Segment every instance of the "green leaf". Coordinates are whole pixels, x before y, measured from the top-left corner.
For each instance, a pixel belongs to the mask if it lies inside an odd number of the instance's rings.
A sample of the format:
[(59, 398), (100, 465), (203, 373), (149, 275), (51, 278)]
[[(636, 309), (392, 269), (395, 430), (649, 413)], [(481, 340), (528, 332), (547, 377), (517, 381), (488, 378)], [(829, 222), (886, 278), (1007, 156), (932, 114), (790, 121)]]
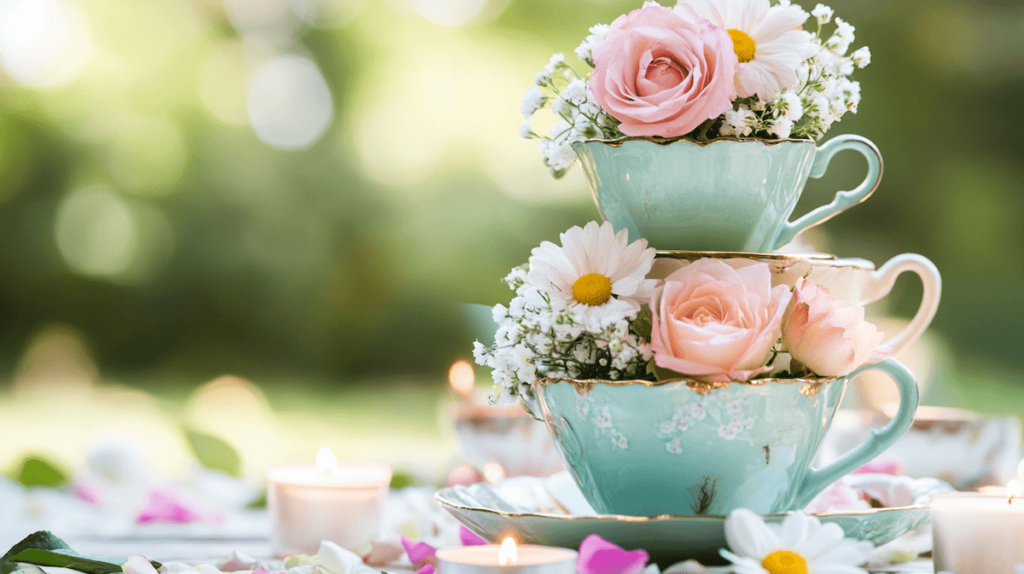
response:
[(252, 500), (246, 504), (245, 509), (263, 509), (267, 507), (267, 492), (264, 490), (259, 494)]
[(409, 487), (416, 486), (420, 483), (411, 473), (404, 471), (398, 470), (393, 472), (392, 479), (390, 483), (390, 489), (397, 490), (403, 489)]
[(644, 305), (638, 313), (637, 318), (631, 322), (630, 328), (633, 333), (647, 342), (651, 341), (652, 326), (653, 328), (652, 317), (652, 313), (649, 307)]
[[(67, 568), (90, 574), (114, 574), (122, 572), (122, 566), (128, 558), (114, 557), (83, 557), (70, 548), (63, 541), (47, 531), (40, 531), (29, 536), (17, 544), (0, 559), (0, 574), (10, 574), (18, 569), (18, 563), (26, 563), (38, 566)], [(160, 564), (152, 561), (154, 568), (160, 568)]]
[(199, 462), (207, 469), (219, 471), (234, 477), (239, 477), (241, 468), (240, 457), (235, 449), (228, 443), (222, 439), (186, 428), (184, 431), (191, 450)]
[(12, 478), (24, 486), (35, 486), (52, 487), (62, 485), (68, 481), (68, 475), (62, 470), (54, 464), (39, 456), (29, 456), (24, 459)]
[(47, 531), (41, 531), (31, 534), (11, 548), (3, 557), (0, 557), (0, 574), (9, 574), (18, 568), (11, 559), (16, 555), (25, 550), (34, 548), (50, 550), (61, 549), (67, 549), (68, 547), (63, 541)]

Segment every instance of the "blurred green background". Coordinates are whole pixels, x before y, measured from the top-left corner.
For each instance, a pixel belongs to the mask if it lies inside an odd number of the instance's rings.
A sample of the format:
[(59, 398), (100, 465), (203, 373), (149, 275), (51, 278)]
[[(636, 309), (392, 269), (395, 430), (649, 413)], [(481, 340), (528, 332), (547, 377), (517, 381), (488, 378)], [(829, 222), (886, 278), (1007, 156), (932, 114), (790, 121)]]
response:
[[(458, 311), (458, 302), (497, 303), (510, 295), (500, 279), (541, 241), (598, 216), (578, 168), (558, 182), (548, 177), (534, 143), (518, 139), (519, 99), (552, 52), (571, 54), (590, 26), (640, 6), (637, 0), (10, 0), (0, 3), (0, 369), (8, 388), (38, 366), (31, 351), (55, 336), (68, 344), (42, 357), (54, 365), (79, 352), (102, 376), (165, 399), (164, 410), (180, 414), (197, 386), (226, 372), (257, 381), (278, 408), (298, 395), (311, 397), (293, 408), (335, 416), (321, 397), (393, 417), (376, 399), (360, 403), (345, 393), (417, 396), (415, 388), (440, 393), (448, 364), (469, 354), (470, 332)], [(863, 103), (825, 136), (854, 132), (874, 140), (885, 157), (885, 178), (874, 198), (823, 225), (815, 240), (834, 253), (882, 262), (899, 252), (918, 252), (932, 259), (944, 274), (943, 302), (932, 328), (951, 382), (944, 399), (992, 411), (1011, 407), (964, 388), (1014, 389), (1024, 362), (1024, 224), (1024, 149), (1017, 107), (1024, 97), (1024, 11), (1020, 2), (969, 0), (836, 0), (836, 13), (857, 27), (857, 46), (870, 45), (874, 62), (855, 76), (863, 85)], [(864, 160), (840, 155), (826, 178), (809, 183), (799, 213), (861, 180)], [(904, 278), (885, 311), (909, 317), (920, 298), (920, 283)], [(408, 408), (429, 411), (420, 428), (433, 428), (435, 398), (423, 398)]]

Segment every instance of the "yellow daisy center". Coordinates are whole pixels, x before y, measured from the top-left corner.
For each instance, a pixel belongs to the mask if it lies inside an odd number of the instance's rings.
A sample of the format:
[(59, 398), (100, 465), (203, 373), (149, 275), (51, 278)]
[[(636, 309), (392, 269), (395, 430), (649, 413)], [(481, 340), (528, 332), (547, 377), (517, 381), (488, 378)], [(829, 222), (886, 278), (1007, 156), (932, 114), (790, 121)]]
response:
[(807, 562), (804, 558), (793, 552), (785, 550), (778, 550), (766, 556), (762, 561), (761, 566), (771, 574), (808, 574)]
[(612, 283), (610, 279), (602, 274), (592, 273), (581, 277), (575, 282), (572, 288), (573, 298), (578, 302), (590, 306), (597, 306), (605, 304), (610, 298), (612, 293)]
[(754, 59), (756, 48), (756, 44), (752, 38), (746, 33), (737, 29), (729, 29), (728, 32), (734, 44), (734, 51), (738, 57), (739, 63), (747, 63)]

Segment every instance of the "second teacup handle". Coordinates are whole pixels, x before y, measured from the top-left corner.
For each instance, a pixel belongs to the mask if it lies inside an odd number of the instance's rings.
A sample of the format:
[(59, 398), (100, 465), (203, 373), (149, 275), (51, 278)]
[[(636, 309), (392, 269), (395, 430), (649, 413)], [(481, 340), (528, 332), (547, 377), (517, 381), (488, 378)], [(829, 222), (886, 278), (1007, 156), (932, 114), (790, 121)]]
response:
[(850, 191), (839, 191), (830, 204), (816, 208), (795, 221), (784, 223), (774, 244), (776, 249), (792, 241), (796, 235), (808, 228), (818, 225), (868, 198), (877, 188), (881, 180), (883, 168), (882, 158), (878, 149), (870, 140), (856, 135), (844, 134), (830, 140), (817, 149), (809, 176), (817, 179), (824, 175), (833, 156), (839, 152), (848, 149), (858, 151), (868, 160), (868, 174), (862, 184)]
[(814, 497), (830, 485), (852, 471), (869, 462), (887, 449), (909, 429), (918, 406), (919, 398), (918, 388), (913, 374), (901, 363), (891, 358), (887, 358), (876, 364), (863, 367), (847, 376), (851, 380), (861, 373), (871, 370), (879, 370), (888, 374), (899, 389), (900, 401), (898, 411), (888, 424), (881, 429), (872, 429), (867, 440), (829, 465), (819, 469), (809, 469), (803, 479), (792, 507), (798, 509), (806, 507)]
[(935, 265), (928, 259), (920, 255), (907, 253), (896, 256), (887, 262), (872, 275), (872, 283), (863, 295), (859, 304), (864, 305), (874, 302), (888, 295), (892, 289), (898, 277), (905, 272), (912, 272), (920, 276), (923, 286), (922, 301), (915, 316), (904, 329), (883, 343), (883, 345), (893, 348), (894, 354), (898, 354), (909, 345), (917, 340), (929, 326), (937, 311), (941, 294), (941, 276)]

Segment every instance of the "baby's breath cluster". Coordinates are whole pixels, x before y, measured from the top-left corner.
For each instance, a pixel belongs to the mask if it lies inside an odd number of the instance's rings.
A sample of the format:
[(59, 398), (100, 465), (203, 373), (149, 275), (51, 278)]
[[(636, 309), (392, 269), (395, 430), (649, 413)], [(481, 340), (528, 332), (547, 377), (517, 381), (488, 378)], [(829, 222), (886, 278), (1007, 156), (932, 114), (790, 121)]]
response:
[(493, 318), (499, 325), (494, 345), (487, 347), (477, 341), (474, 345), (474, 356), (477, 363), (491, 368), (498, 392), (494, 402), (507, 402), (520, 395), (529, 395), (531, 383), (537, 379), (565, 377), (581, 379), (599, 379), (620, 380), (646, 377), (648, 364), (653, 356), (650, 347), (630, 326), (640, 312), (626, 301), (613, 299), (596, 313), (593, 307), (586, 312), (567, 306), (561, 298), (555, 297), (527, 281), (528, 266), (513, 268), (505, 280), (516, 294), (508, 306), (498, 305), (493, 308)]
[[(535, 85), (528, 90), (521, 103), (521, 110), (526, 123), (520, 128), (520, 135), (525, 139), (540, 139), (540, 149), (546, 165), (555, 177), (561, 177), (576, 159), (575, 153), (571, 147), (573, 143), (590, 139), (612, 139), (622, 135), (616, 128), (618, 122), (597, 105), (588, 87), (587, 79), (593, 66), (590, 50), (602, 40), (609, 26), (593, 26), (591, 34), (575, 52), (589, 69), (586, 75), (580, 76), (575, 69), (568, 65), (563, 54), (554, 54), (545, 69), (535, 77)], [(556, 117), (556, 122), (545, 137), (535, 133), (531, 123), (536, 113), (543, 109), (549, 109)]]

